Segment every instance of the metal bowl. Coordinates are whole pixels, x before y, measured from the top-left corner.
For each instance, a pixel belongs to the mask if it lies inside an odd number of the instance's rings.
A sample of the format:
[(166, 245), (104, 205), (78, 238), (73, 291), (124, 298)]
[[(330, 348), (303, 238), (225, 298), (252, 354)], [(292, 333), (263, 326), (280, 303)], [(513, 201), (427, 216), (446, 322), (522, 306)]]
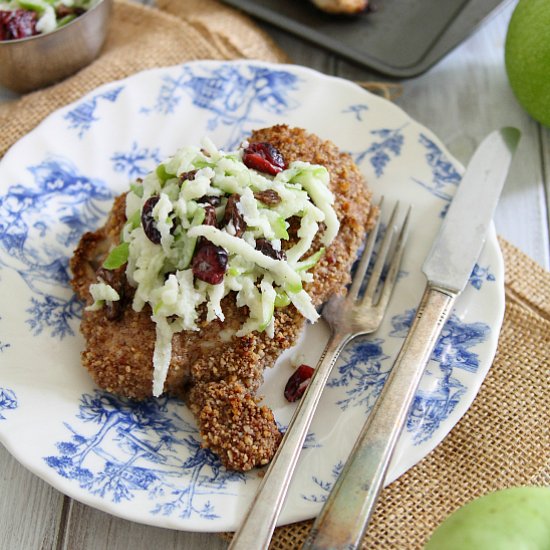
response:
[(0, 41), (0, 85), (18, 93), (25, 93), (52, 84), (65, 78), (87, 65), (97, 57), (106, 37), (113, 0), (100, 0), (95, 6), (66, 25), (52, 32), (16, 40)]

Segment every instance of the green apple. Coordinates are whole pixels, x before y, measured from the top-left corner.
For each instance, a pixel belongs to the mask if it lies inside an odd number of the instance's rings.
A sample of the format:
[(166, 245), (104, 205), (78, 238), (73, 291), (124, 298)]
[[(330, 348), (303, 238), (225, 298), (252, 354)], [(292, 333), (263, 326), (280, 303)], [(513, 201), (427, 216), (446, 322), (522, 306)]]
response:
[(508, 27), (505, 46), (505, 64), (511, 87), (519, 102), (533, 118), (550, 128), (550, 0), (520, 0), (514, 11)]
[(518, 487), (494, 492), (470, 502), (450, 515), (434, 532), (426, 545), (424, 550), (550, 550), (550, 487)]

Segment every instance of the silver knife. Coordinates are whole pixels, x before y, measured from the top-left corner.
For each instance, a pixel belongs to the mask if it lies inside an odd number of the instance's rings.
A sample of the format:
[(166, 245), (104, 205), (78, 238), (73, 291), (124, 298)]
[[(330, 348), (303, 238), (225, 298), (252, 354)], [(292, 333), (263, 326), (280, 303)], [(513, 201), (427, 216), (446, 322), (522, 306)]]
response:
[(520, 137), (519, 130), (507, 127), (494, 132), (485, 138), (473, 155), (422, 269), (428, 281), (414, 320), (382, 392), (368, 418), (343, 470), (305, 542), (303, 549), (354, 549), (359, 547), (383, 484), (393, 451), (403, 428), (416, 390), (442, 329), (456, 299), (468, 282), (485, 240), (487, 232)]

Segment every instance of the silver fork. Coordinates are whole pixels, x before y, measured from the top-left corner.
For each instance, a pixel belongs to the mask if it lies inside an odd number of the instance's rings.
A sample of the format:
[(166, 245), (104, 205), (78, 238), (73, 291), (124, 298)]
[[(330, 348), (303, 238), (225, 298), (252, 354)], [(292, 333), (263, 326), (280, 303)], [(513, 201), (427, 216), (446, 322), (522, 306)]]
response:
[[(276, 454), (262, 481), (255, 497), (240, 528), (236, 533), (229, 547), (233, 550), (267, 549), (288, 489), (291, 478), (316, 408), (333, 366), (345, 345), (354, 337), (374, 332), (381, 323), (397, 278), (405, 244), (410, 208), (401, 224), (397, 228), (398, 203), (392, 212), (363, 297), (359, 297), (374, 248), (381, 221), (380, 214), (375, 226), (369, 234), (360, 262), (354, 275), (351, 287), (345, 297), (335, 296), (328, 301), (321, 313), (331, 328), (331, 335), (307, 389), (297, 408)], [(385, 280), (381, 282), (384, 266), (390, 262)]]

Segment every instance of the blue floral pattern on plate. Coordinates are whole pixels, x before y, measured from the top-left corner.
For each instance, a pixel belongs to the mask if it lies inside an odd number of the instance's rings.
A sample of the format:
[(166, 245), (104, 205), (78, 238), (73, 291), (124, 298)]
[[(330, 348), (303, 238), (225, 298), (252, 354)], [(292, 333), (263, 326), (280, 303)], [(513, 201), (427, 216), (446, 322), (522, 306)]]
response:
[(153, 169), (163, 160), (158, 148), (140, 147), (135, 140), (129, 151), (118, 151), (113, 154), (110, 159), (113, 164), (114, 171), (124, 174), (130, 180), (134, 180), (139, 177), (145, 175)]
[(356, 121), (363, 122), (363, 115), (369, 108), (367, 104), (354, 104), (343, 110), (342, 113), (352, 113), (354, 116)]
[[(445, 325), (431, 357), (431, 361), (436, 363), (439, 369), (438, 378), (435, 390), (424, 391), (421, 387), (414, 398), (406, 429), (413, 434), (414, 443), (418, 444), (428, 440), (439, 426), (451, 414), (465, 390), (465, 386), (453, 375), (455, 369), (461, 369), (469, 373), (475, 373), (479, 367), (479, 355), (470, 350), (484, 341), (490, 333), (490, 327), (483, 323), (464, 323), (453, 313)], [(411, 309), (402, 314), (392, 318), (392, 329), (390, 336), (404, 339), (409, 330), (415, 315), (415, 309)]]
[(7, 418), (1, 413), (4, 411), (17, 409), (18, 405), (17, 397), (13, 391), (7, 388), (0, 388), (0, 420), (4, 420)]
[(422, 132), (419, 136), (419, 141), (426, 151), (425, 156), (427, 163), (430, 167), (432, 172), (432, 177), (430, 181), (426, 181), (416, 180), (419, 185), (423, 187), (435, 196), (446, 202), (439, 215), (444, 216), (455, 192), (456, 186), (461, 182), (461, 177), (453, 162), (451, 162), (440, 146)]
[[(453, 314), (447, 322), (432, 354), (432, 360), (438, 364), (441, 371), (435, 392), (432, 388), (428, 393), (420, 390), (415, 397), (407, 426), (408, 431), (412, 432), (415, 444), (428, 440), (443, 421), (448, 418), (464, 391), (464, 385), (451, 375), (456, 367), (475, 374), (479, 364), (479, 356), (469, 349), (483, 342), (491, 331), (487, 325), (480, 323), (465, 324)], [(385, 340), (378, 338), (364, 340), (349, 346), (343, 352), (335, 367), (337, 374), (329, 380), (328, 387), (345, 389), (345, 397), (335, 402), (344, 411), (350, 406), (361, 407), (367, 415), (374, 405), (383, 387), (391, 369), (390, 357), (384, 353)], [(391, 321), (393, 328), (389, 335), (393, 337), (405, 338), (414, 318), (415, 310), (411, 309), (400, 315), (394, 316)]]
[(98, 113), (99, 106), (103, 102), (115, 103), (123, 89), (123, 86), (119, 86), (101, 93), (95, 94), (88, 99), (76, 105), (63, 116), (68, 122), (68, 128), (72, 130), (76, 130), (79, 138), (81, 138), (89, 131), (92, 126), (100, 120)]
[(182, 102), (183, 94), (189, 95), (195, 107), (209, 111), (212, 115), (207, 124), (207, 129), (212, 132), (220, 125), (230, 126), (232, 130), (229, 140), (224, 145), (229, 149), (235, 148), (249, 131), (263, 122), (262, 118), (252, 116), (252, 110), (257, 107), (266, 112), (283, 115), (299, 105), (298, 100), (289, 98), (290, 92), (297, 89), (298, 78), (293, 73), (283, 70), (276, 70), (250, 65), (238, 67), (226, 65), (221, 67), (206, 71), (185, 66), (176, 77), (170, 76), (163, 78), (154, 106), (142, 109), (143, 113), (157, 112), (166, 115), (173, 114)]
[(73, 322), (80, 318), (81, 304), (68, 289), (69, 277), (68, 262), (74, 248), (83, 233), (96, 228), (103, 219), (109, 206), (105, 203), (113, 197), (104, 182), (83, 176), (72, 162), (65, 158), (52, 156), (28, 168), (34, 179), (34, 185), (30, 186), (18, 184), (9, 185), (6, 193), (0, 195), (0, 266), (17, 272), (30, 290), (26, 311), (28, 315), (27, 322), (33, 335), (41, 334), (45, 330), (54, 337), (63, 338), (74, 333)]
[(352, 155), (355, 161), (359, 166), (366, 158), (370, 162), (377, 177), (381, 177), (388, 164), (392, 159), (400, 156), (402, 148), (404, 144), (403, 128), (400, 127), (395, 129), (383, 128), (369, 131), (374, 136), (373, 143), (366, 149)]
[(384, 354), (383, 347), (384, 339), (366, 339), (347, 347), (343, 350), (336, 366), (337, 376), (332, 376), (328, 383), (328, 387), (337, 388), (345, 388), (345, 397), (335, 402), (343, 411), (352, 406), (359, 406), (368, 411), (372, 408), (384, 385), (389, 373), (384, 366), (388, 356)]
[[(390, 103), (350, 84), (300, 67), (248, 62), (197, 62), (181, 66), (154, 69), (102, 87), (51, 116), (8, 152), (0, 164), (0, 294), (19, 298), (1, 301), (2, 388), (0, 392), (0, 437), (20, 460), (63, 492), (106, 511), (140, 522), (188, 530), (230, 530), (236, 528), (259, 482), (257, 472), (243, 474), (224, 471), (215, 455), (202, 447), (194, 418), (183, 404), (166, 398), (137, 404), (97, 390), (78, 361), (82, 343), (76, 332), (81, 307), (69, 287), (68, 261), (81, 234), (102, 225), (115, 195), (184, 143), (198, 145), (205, 134), (223, 148), (233, 147), (255, 128), (284, 123), (303, 127), (336, 143), (343, 151), (351, 151), (376, 196), (383, 194), (390, 203), (398, 199), (413, 205), (409, 246), (386, 321), (376, 335), (353, 342), (342, 355), (315, 418), (282, 515), (283, 523), (314, 517), (352, 445), (349, 434), (357, 431), (380, 391), (425, 284), (419, 269), (460, 178), (461, 167), (450, 157), (438, 139)], [(389, 481), (406, 471), (439, 443), (470, 405), (491, 363), (502, 316), (503, 280), (500, 251), (493, 231), (431, 361), (389, 473)], [(289, 375), (288, 357), (265, 373), (265, 402), (272, 407), (281, 429), (288, 425), (293, 407), (284, 401), (281, 390)], [(308, 328), (296, 351), (310, 365), (317, 361), (326, 333), (322, 323)], [(41, 408), (26, 405), (36, 401), (37, 388), (27, 383), (17, 367), (23, 360), (45, 383), (40, 391)], [(45, 420), (49, 425), (48, 435), (39, 430)], [(29, 356), (41, 358), (35, 366)]]
[(318, 503), (324, 503), (327, 499), (336, 481), (340, 475), (345, 465), (343, 461), (338, 461), (332, 469), (331, 474), (331, 480), (329, 481), (323, 480), (316, 476), (312, 476), (313, 483), (318, 486), (320, 492), (314, 493), (307, 495), (303, 494), (302, 498), (307, 501)]
[(56, 443), (58, 453), (44, 458), (45, 462), (62, 476), (76, 481), (82, 489), (116, 503), (133, 499), (137, 493), (144, 493), (152, 502), (151, 513), (186, 518), (196, 515), (201, 518), (210, 520), (219, 517), (208, 496), (228, 491), (228, 481), (241, 481), (245, 475), (237, 472), (229, 472), (222, 468), (219, 458), (207, 449), (202, 448), (196, 427), (183, 419), (177, 412), (184, 404), (164, 397), (141, 402), (124, 399), (96, 390), (93, 395), (85, 394), (81, 397), (77, 419), (83, 424), (92, 424), (95, 428), (87, 435), (67, 423), (66, 428), (71, 434), (70, 439)]
[(480, 290), (484, 282), (492, 282), (496, 281), (496, 277), (491, 271), (489, 266), (483, 267), (476, 263), (475, 265), (469, 281), (470, 283), (475, 289)]

